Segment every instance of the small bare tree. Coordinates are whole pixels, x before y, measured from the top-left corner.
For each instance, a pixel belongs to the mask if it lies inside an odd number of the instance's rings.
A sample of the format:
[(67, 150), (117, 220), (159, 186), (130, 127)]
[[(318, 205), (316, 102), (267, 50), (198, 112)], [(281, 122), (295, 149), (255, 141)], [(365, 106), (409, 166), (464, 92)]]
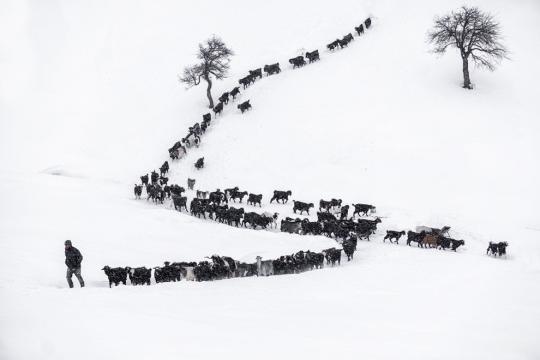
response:
[(210, 109), (214, 107), (214, 103), (211, 92), (212, 84), (212, 76), (219, 81), (226, 78), (229, 68), (230, 56), (234, 55), (233, 51), (227, 47), (221, 39), (214, 35), (203, 44), (199, 44), (199, 48), (197, 56), (201, 63), (184, 68), (183, 76), (179, 76), (179, 81), (186, 84), (190, 88), (199, 85), (202, 77), (207, 83), (207, 94)]
[(443, 54), (450, 47), (456, 47), (460, 52), (462, 60), (462, 67), (464, 80), (463, 87), (471, 90), (471, 84), (468, 65), (469, 65), (469, 56), (477, 66), (486, 68), (493, 72), (495, 67), (502, 59), (507, 58), (507, 49), (499, 42), (500, 34), (500, 28), (499, 23), (495, 21), (491, 15), (483, 12), (475, 7), (464, 7), (445, 16), (436, 18), (433, 29), (428, 34), (428, 40), (434, 47), (433, 52)]

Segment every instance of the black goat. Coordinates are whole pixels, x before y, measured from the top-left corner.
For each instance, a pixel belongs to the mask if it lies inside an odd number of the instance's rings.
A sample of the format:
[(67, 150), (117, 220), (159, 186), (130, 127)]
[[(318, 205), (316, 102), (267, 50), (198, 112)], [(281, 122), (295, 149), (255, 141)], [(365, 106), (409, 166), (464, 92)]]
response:
[(424, 237), (426, 233), (423, 231), (419, 233), (414, 232), (412, 231), (408, 231), (407, 234), (407, 245), (409, 245), (410, 247), (411, 242), (416, 242), (417, 244), (417, 246), (422, 246), (422, 242)]
[(506, 242), (501, 242), (497, 243), (489, 242), (489, 244), (486, 253), (488, 256), (491, 252), (491, 255), (498, 256), (496, 255), (501, 256), (506, 255), (506, 248), (509, 244)]
[(262, 72), (261, 68), (260, 68), (253, 70), (249, 70), (250, 75), (255, 79), (255, 78), (260, 77), (258, 78), (262, 79)]
[(397, 240), (395, 242), (397, 245), (399, 242), (400, 237), (405, 235), (405, 231), (399, 231), (387, 230), (386, 235), (383, 240), (384, 243), (387, 238), (391, 243), (393, 243), (392, 239), (393, 239)]
[(161, 176), (159, 179), (160, 186), (161, 185), (167, 185), (169, 179), (167, 178), (169, 177), (165, 177)]
[(177, 265), (171, 265), (170, 262), (165, 262), (163, 267), (155, 267), (154, 276), (156, 283), (167, 282), (173, 282), (180, 281), (182, 274), (181, 267)]
[(280, 63), (274, 63), (276, 64), (266, 65), (263, 67), (265, 73), (266, 71), (267, 75), (274, 75), (272, 74), (280, 73), (281, 71), (279, 64)]
[(347, 258), (349, 262), (352, 258), (353, 260), (354, 252), (356, 251), (357, 243), (357, 238), (354, 236), (349, 237), (349, 238), (344, 240), (342, 244), (343, 250), (347, 257)]
[(271, 223), (271, 219), (261, 215), (254, 212), (244, 213), (243, 223), (243, 227), (244, 225), (246, 228), (248, 223), (251, 227), (255, 229), (259, 226), (263, 228), (265, 228)]
[(213, 108), (213, 112), (215, 113), (215, 117), (223, 111), (223, 104), (224, 103), (220, 102)]
[(332, 42), (327, 45), (327, 49), (329, 50), (333, 50), (339, 46), (339, 44), (340, 40), (336, 40)]
[(336, 217), (332, 214), (328, 212), (326, 213), (322, 212), (318, 212), (317, 215), (318, 221), (321, 222), (333, 221), (337, 221)]
[(184, 191), (185, 193), (185, 189), (182, 187), (176, 184), (174, 184), (170, 186), (170, 190), (171, 194), (172, 194), (176, 195), (181, 196)]
[(240, 109), (241, 113), (243, 113), (248, 110), (252, 108), (252, 106), (250, 104), (249, 100), (246, 101), (238, 105), (237, 108)]
[(326, 201), (321, 199), (319, 203), (319, 211), (324, 210), (326, 210), (328, 213), (332, 206), (331, 201)]
[(254, 194), (250, 193), (248, 196), (248, 198), (247, 203), (254, 206), (258, 203), (261, 208), (262, 194)]
[(367, 30), (368, 29), (369, 29), (371, 25), (371, 18), (367, 18), (364, 23)]
[(327, 261), (327, 264), (331, 264), (333, 267), (337, 262), (339, 266), (340, 265), (342, 249), (340, 249), (331, 248), (323, 251), (323, 255), (324, 254)]
[(125, 285), (126, 285), (128, 269), (126, 268), (119, 268), (121, 267), (113, 268), (108, 267), (110, 266), (106, 266), (101, 269), (104, 271), (108, 278), (109, 282), (109, 287), (111, 288), (113, 283), (117, 286), (121, 283)]
[(239, 87), (235, 87), (230, 91), (229, 95), (230, 94), (233, 98), (234, 101), (236, 97), (240, 92)]
[(160, 175), (163, 176), (169, 171), (169, 166), (168, 161), (165, 161), (161, 167), (160, 168)]
[(216, 191), (209, 193), (209, 201), (215, 204), (220, 205), (222, 204), (220, 203), (228, 203), (227, 197), (226, 197), (225, 193), (221, 192), (220, 189), (217, 189)]
[(366, 216), (367, 216), (369, 211), (373, 211), (377, 208), (376, 207), (368, 204), (353, 204), (354, 208), (353, 217), (353, 219), (356, 214), (360, 215), (362, 214)]
[(305, 57), (308, 58), (309, 63), (320, 60), (319, 53), (319, 51), (317, 50), (315, 50), (311, 52), (306, 52)]
[(148, 185), (149, 181), (149, 179), (148, 174), (145, 175), (140, 177), (141, 181), (142, 184), (144, 185)]
[(293, 206), (293, 212), (296, 214), (297, 209), (300, 213), (301, 214), (305, 211), (309, 214), (309, 209), (315, 206), (314, 205), (313, 203), (306, 203), (299, 201), (295, 201), (293, 200), (294, 205)]
[(340, 212), (340, 220), (346, 220), (348, 216), (349, 209), (349, 205), (344, 205), (346, 206), (341, 207)]
[(145, 285), (143, 284), (150, 285), (151, 283), (151, 269), (147, 269), (146, 267), (139, 267), (133, 269), (129, 267), (125, 269), (127, 269), (129, 278), (132, 285)]
[(292, 192), (290, 190), (286, 191), (281, 191), (275, 190), (273, 194), (273, 197), (271, 198), (270, 203), (272, 203), (272, 201), (276, 200), (276, 202), (280, 202), (278, 201), (281, 200), (283, 204), (284, 203), (288, 202), (288, 198), (292, 195)]
[(243, 199), (243, 198), (249, 194), (245, 191), (241, 192), (239, 191), (235, 191), (230, 194), (230, 199), (232, 199), (234, 203), (235, 201), (236, 203), (236, 199), (239, 199), (241, 204)]
[(441, 235), (440, 234), (437, 238), (437, 247), (440, 248), (444, 249), (451, 248), (451, 250), (456, 251), (461, 246), (465, 244), (464, 240), (457, 240), (445, 237)]
[(239, 191), (239, 187), (238, 186), (234, 186), (236, 187), (225, 189), (224, 192), (225, 196), (230, 197), (233, 192)]
[(323, 228), (320, 222), (311, 222), (307, 219), (304, 219), (301, 225), (303, 235), (304, 234), (320, 235), (322, 232)]
[(306, 63), (304, 57), (301, 55), (294, 58), (289, 59), (289, 63), (293, 65), (293, 69), (297, 67), (301, 67), (305, 65)]
[(176, 195), (172, 195), (173, 204), (175, 209), (176, 210), (181, 211), (181, 208), (183, 208), (187, 211), (186, 212), (188, 211), (187, 206), (187, 197), (178, 196)]
[(245, 89), (254, 82), (254, 78), (251, 75), (247, 75), (247, 76), (239, 80), (239, 82), (243, 87)]
[(280, 231), (283, 232), (293, 233), (298, 234), (301, 232), (302, 228), (302, 220), (297, 218), (297, 219), (286, 218), (286, 219), (281, 220)]
[(196, 161), (194, 165), (197, 170), (199, 170), (203, 168), (204, 168), (204, 157), (203, 157), (201, 158), (200, 158)]
[(218, 99), (220, 103), (228, 104), (229, 98), (229, 92), (224, 92)]
[(137, 199), (140, 199), (142, 194), (142, 185), (135, 184), (134, 187), (134, 194)]

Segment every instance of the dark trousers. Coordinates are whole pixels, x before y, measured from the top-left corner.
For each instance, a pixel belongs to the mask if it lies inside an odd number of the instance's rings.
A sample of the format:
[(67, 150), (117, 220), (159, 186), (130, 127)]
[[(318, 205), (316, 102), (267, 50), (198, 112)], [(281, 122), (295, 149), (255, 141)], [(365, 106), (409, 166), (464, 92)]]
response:
[(70, 288), (73, 288), (73, 285), (72, 276), (74, 273), (79, 282), (81, 287), (84, 287), (84, 281), (81, 275), (81, 269), (80, 267), (78, 268), (72, 268), (74, 269), (68, 268), (67, 271), (66, 277)]

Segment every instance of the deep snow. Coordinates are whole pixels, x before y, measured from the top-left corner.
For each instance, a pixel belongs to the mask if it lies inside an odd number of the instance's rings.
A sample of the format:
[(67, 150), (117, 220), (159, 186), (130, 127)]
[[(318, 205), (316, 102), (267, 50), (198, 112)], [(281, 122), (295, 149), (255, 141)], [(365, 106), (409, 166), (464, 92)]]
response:
[[(539, 164), (538, 45), (534, 34), (540, 17), (540, 7), (536, 1), (476, 1), (500, 19), (511, 56), (495, 73), (473, 70), (474, 91), (461, 90), (459, 58), (452, 52), (440, 59), (429, 53), (424, 36), (434, 16), (461, 5), (460, 1), (344, 1), (325, 3), (276, 1), (270, 7), (239, 0), (217, 8), (215, 2), (203, 1), (187, 5), (176, 2), (35, 2), (5, 1), (0, 4), (0, 159), (0, 358), (12, 359), (119, 359), (236, 357), (389, 358), (432, 359), (539, 359), (538, 334), (540, 322), (540, 259), (538, 203)], [(250, 99), (254, 110), (242, 115), (230, 104), (203, 138), (202, 146), (171, 167), (171, 179), (184, 185), (186, 178), (195, 176), (201, 190), (235, 186), (269, 197), (272, 189), (291, 189), (294, 199), (312, 202), (331, 197), (376, 204), (383, 219), (378, 235), (369, 243), (361, 241), (354, 262), (299, 275), (108, 289), (102, 265), (157, 265), (166, 260), (199, 260), (213, 252), (252, 262), (257, 254), (269, 258), (303, 249), (318, 250), (336, 245), (331, 239), (238, 229), (196, 219), (132, 198), (131, 187), (140, 175), (157, 167), (167, 158), (166, 150), (207, 110), (203, 87), (185, 92), (175, 78), (183, 66), (192, 62), (197, 43), (214, 32), (235, 49), (230, 78), (217, 84), (214, 95), (231, 88), (248, 69), (279, 61), (284, 72), (262, 80), (242, 94), (241, 100)], [(411, 229), (422, 224), (435, 226), (452, 225), (451, 234), (467, 243), (455, 253), (381, 243), (385, 229)], [(83, 253), (86, 289), (66, 290), (62, 243), (69, 237)], [(328, 54), (323, 45), (348, 33), (368, 15), (375, 17), (372, 30), (343, 50)], [(317, 47), (321, 52), (321, 62), (291, 71), (286, 59)], [(483, 255), (488, 241), (510, 241), (508, 259), (495, 259)], [(196, 173), (191, 165), (198, 156), (205, 156), (207, 168)], [(263, 209), (289, 215), (292, 206), (267, 205)]]

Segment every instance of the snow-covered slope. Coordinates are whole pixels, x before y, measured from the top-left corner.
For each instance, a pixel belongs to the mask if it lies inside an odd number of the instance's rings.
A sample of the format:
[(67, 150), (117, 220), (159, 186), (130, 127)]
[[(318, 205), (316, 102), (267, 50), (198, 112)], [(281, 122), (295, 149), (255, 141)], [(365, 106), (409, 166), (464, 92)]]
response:
[[(0, 359), (96, 359), (192, 358), (309, 357), (313, 358), (534, 359), (540, 356), (536, 333), (539, 325), (540, 224), (535, 205), (539, 200), (538, 89), (539, 72), (536, 63), (540, 50), (534, 31), (540, 19), (540, 7), (536, 1), (478, 1), (474, 4), (498, 16), (512, 57), (494, 73), (472, 71), (475, 91), (461, 90), (459, 59), (455, 53), (439, 58), (427, 52), (425, 34), (435, 16), (463, 4), (457, 1), (348, 1), (322, 3), (277, 1), (265, 6), (239, 0), (218, 7), (209, 0), (186, 5), (178, 2), (1, 2), (0, 7), (0, 198)], [(192, 62), (197, 43), (214, 32), (235, 50), (230, 79), (216, 84), (215, 95), (231, 88), (249, 69), (280, 61), (283, 73), (263, 79), (241, 94), (241, 100), (250, 99), (254, 110), (242, 115), (230, 104), (203, 137), (202, 146), (171, 167), (171, 180), (183, 184), (188, 176), (196, 178), (200, 189), (235, 186), (269, 196), (273, 189), (292, 189), (294, 199), (315, 202), (322, 198), (339, 197), (348, 202), (374, 203), (383, 219), (379, 234), (370, 243), (361, 242), (354, 262), (299, 275), (108, 289), (103, 265), (157, 265), (166, 260), (199, 260), (213, 252), (252, 262), (257, 254), (268, 259), (302, 249), (318, 250), (336, 245), (332, 239), (238, 229), (197, 219), (132, 199), (131, 186), (138, 176), (159, 166), (167, 157), (166, 149), (206, 112), (203, 88), (184, 91), (175, 78), (183, 66)], [(381, 234), (387, 229), (411, 229), (419, 225), (452, 225), (452, 236), (465, 239), (467, 245), (454, 253), (383, 244)], [(86, 289), (65, 289), (62, 243), (69, 237), (84, 254), (83, 273), (88, 285)], [(370, 14), (374, 27), (346, 49), (329, 54), (323, 45), (349, 32)], [(318, 47), (322, 61), (294, 71), (287, 65), (287, 58)], [(508, 260), (483, 256), (489, 240), (510, 242)], [(289, 215), (291, 206), (265, 205), (264, 209)], [(192, 163), (203, 155), (208, 166), (195, 173)]]

